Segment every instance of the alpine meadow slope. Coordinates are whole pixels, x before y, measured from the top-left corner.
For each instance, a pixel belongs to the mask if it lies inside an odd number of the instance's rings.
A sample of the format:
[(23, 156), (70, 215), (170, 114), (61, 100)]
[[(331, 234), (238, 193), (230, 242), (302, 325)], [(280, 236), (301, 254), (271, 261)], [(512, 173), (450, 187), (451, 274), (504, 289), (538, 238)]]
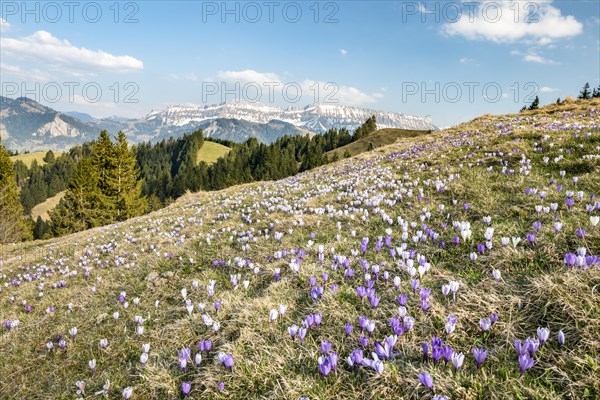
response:
[(510, 115), (487, 115), (449, 129), (410, 138), (279, 181), (256, 182), (219, 191), (188, 194), (166, 208), (141, 217), (52, 240), (3, 246), (0, 255), (0, 322), (0, 398), (122, 398), (124, 391), (134, 399), (159, 398), (305, 398), (422, 399), (438, 395), (467, 399), (594, 399), (600, 397), (600, 223), (600, 100), (594, 99)]

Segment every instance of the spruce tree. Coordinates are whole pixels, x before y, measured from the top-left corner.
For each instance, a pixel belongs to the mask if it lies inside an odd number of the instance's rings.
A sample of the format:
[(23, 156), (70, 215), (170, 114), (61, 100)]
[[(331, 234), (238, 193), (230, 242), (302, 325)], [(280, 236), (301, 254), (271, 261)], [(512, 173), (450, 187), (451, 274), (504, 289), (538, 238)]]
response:
[(0, 141), (0, 243), (7, 243), (19, 241), (25, 238), (30, 237), (31, 233), (23, 215), (23, 209), (19, 201), (19, 195), (17, 189), (13, 167), (6, 150)]
[(147, 207), (146, 199), (141, 195), (142, 189), (142, 181), (139, 179), (140, 173), (136, 163), (135, 153), (128, 146), (126, 135), (120, 131), (113, 147), (114, 151), (113, 157), (114, 161), (113, 169), (107, 173), (110, 189), (106, 195), (112, 195), (115, 206), (115, 220), (122, 221), (143, 214)]
[(590, 87), (589, 83), (586, 83), (583, 88), (580, 92), (578, 99), (588, 99), (592, 98), (592, 94), (590, 91)]
[(48, 223), (41, 218), (41, 216), (38, 216), (33, 229), (33, 236), (35, 240), (44, 239), (48, 238), (50, 229)]
[(69, 183), (69, 187), (64, 197), (60, 202), (55, 209), (50, 212), (52, 222), (51, 227), (53, 234), (57, 236), (80, 231), (102, 225), (111, 222), (108, 214), (103, 209), (106, 200), (99, 187), (100, 176), (100, 172), (93, 163), (91, 157), (84, 157), (78, 162), (74, 175)]
[(540, 101), (538, 96), (537, 95), (528, 109), (531, 110), (535, 110), (539, 109), (539, 105)]

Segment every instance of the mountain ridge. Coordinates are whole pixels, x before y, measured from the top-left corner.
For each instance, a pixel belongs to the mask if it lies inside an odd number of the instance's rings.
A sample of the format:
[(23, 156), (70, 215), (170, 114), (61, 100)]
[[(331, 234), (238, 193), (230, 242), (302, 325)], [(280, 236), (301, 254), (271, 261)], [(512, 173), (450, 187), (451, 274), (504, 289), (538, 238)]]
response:
[(174, 105), (158, 111), (152, 111), (139, 119), (114, 118), (94, 118), (88, 114), (75, 111), (61, 112), (27, 98), (12, 99), (0, 96), (0, 134), (7, 147), (19, 151), (41, 151), (46, 150), (63, 151), (71, 147), (94, 139), (101, 130), (105, 129), (112, 133), (124, 131), (131, 143), (155, 142), (172, 137), (178, 137), (198, 129), (206, 130), (207, 137), (242, 142), (253, 137), (261, 142), (270, 143), (285, 135), (311, 135), (324, 133), (330, 129), (347, 129), (352, 132), (372, 115), (376, 116), (378, 127), (417, 130), (438, 130), (429, 116), (421, 117), (349, 106), (326, 104), (314, 104), (303, 107), (289, 107), (285, 109), (264, 104), (239, 101), (214, 105)]

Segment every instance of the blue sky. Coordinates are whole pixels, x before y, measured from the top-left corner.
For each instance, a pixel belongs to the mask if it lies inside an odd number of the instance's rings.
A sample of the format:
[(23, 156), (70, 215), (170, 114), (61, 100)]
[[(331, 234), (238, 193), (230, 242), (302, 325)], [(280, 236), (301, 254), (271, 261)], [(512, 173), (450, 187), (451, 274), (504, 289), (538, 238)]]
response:
[(182, 1), (67, 2), (2, 2), (1, 11), (0, 71), (3, 95), (14, 97), (26, 95), (58, 110), (87, 112), (96, 117), (115, 115), (134, 117), (178, 103), (209, 104), (242, 99), (283, 107), (329, 102), (418, 115), (431, 115), (435, 124), (445, 127), (485, 113), (514, 112), (536, 95), (545, 103), (576, 94), (586, 80), (597, 87), (600, 79), (600, 1), (558, 1), (554, 0), (465, 2), (459, 1), (307, 1), (240, 2)]

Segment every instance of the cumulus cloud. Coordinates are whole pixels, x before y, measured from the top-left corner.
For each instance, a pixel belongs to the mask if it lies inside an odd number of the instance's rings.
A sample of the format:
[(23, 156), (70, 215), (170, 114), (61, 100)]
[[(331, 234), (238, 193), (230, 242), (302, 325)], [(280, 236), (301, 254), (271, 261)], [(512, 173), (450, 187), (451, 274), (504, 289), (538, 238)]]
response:
[(2, 51), (19, 57), (32, 59), (38, 62), (45, 62), (57, 66), (62, 66), (66, 69), (90, 69), (120, 72), (138, 71), (143, 69), (143, 62), (131, 56), (125, 55), (114, 55), (101, 50), (91, 50), (73, 45), (67, 40), (60, 40), (47, 31), (38, 31), (31, 35), (20, 39), (0, 37), (0, 45)]
[(368, 94), (355, 87), (346, 85), (342, 85), (336, 82), (327, 82), (309, 79), (304, 79), (300, 81), (294, 81), (282, 79), (277, 73), (271, 72), (261, 72), (253, 70), (243, 70), (239, 71), (219, 71), (215, 77), (209, 81), (222, 81), (230, 83), (238, 83), (242, 85), (249, 83), (255, 83), (264, 88), (264, 96), (263, 101), (269, 100), (267, 95), (268, 91), (272, 90), (276, 93), (282, 93), (284, 86), (288, 85), (289, 91), (288, 95), (293, 98), (296, 94), (292, 86), (296, 87), (303, 97), (299, 101), (310, 103), (316, 102), (321, 103), (336, 103), (342, 105), (358, 106), (375, 103), (379, 99), (383, 97), (383, 93), (379, 92)]
[(583, 32), (583, 24), (570, 15), (564, 16), (560, 10), (552, 5), (552, 0), (522, 0), (500, 1), (484, 0), (477, 5), (471, 13), (465, 6), (457, 22), (449, 22), (443, 25), (443, 31), (450, 36), (461, 36), (471, 40), (488, 40), (498, 43), (509, 43), (524, 40), (533, 41), (541, 45), (548, 45), (557, 39), (575, 36)]
[(542, 93), (548, 93), (560, 91), (558, 89), (546, 86), (543, 86), (538, 90)]
[(345, 49), (340, 49), (340, 54), (344, 56), (348, 54), (348, 51)]

